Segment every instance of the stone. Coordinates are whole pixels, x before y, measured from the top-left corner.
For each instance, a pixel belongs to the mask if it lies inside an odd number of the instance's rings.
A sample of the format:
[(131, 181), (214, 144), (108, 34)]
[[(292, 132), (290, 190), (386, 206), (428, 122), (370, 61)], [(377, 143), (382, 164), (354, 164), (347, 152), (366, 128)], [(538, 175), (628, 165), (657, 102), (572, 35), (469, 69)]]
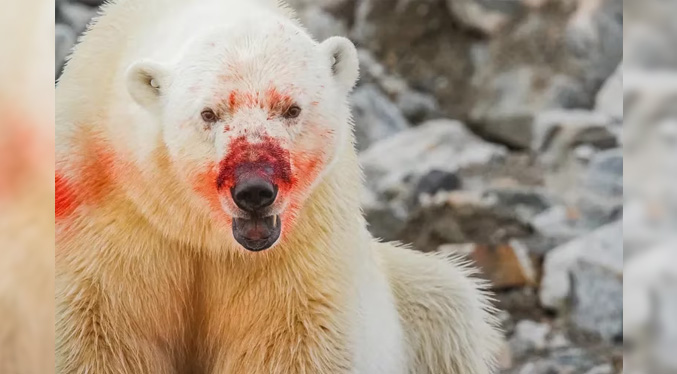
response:
[(517, 374), (568, 374), (583, 373), (594, 368), (598, 365), (597, 361), (591, 354), (580, 348), (573, 347), (561, 350), (557, 350), (544, 357), (537, 356), (513, 372)]
[(55, 72), (57, 79), (61, 73), (66, 58), (70, 53), (76, 41), (76, 36), (73, 30), (68, 25), (56, 23), (55, 26)]
[(596, 152), (617, 147), (618, 139), (612, 128), (612, 120), (609, 116), (599, 113), (580, 110), (551, 110), (539, 114), (534, 121), (534, 138), (531, 146), (532, 150), (539, 154), (539, 159), (546, 169), (545, 180), (546, 187), (554, 194), (563, 198), (565, 202), (574, 205), (579, 198), (580, 193), (581, 177), (588, 167), (589, 162)]
[[(526, 237), (532, 234), (531, 228), (517, 217), (514, 211), (508, 207), (499, 204), (495, 196), (488, 195), (475, 191), (453, 191), (445, 193), (440, 193), (429, 199), (422, 199), (420, 207), (416, 208), (411, 212), (404, 228), (396, 239), (412, 243), (414, 248), (427, 252), (434, 250), (443, 244), (472, 242), (481, 245), (497, 246), (509, 243), (510, 239)], [(518, 257), (516, 261), (522, 260)]]
[(398, 133), (391, 137), (375, 143), (359, 156), (367, 178), (367, 182), (375, 191), (385, 193), (392, 187), (400, 184), (406, 179), (415, 185), (422, 176), (434, 169), (452, 172), (476, 164), (483, 164), (503, 158), (507, 154), (507, 150), (503, 147), (486, 142), (476, 136), (465, 127), (463, 123), (451, 120), (432, 120), (413, 128)]
[(572, 310), (572, 319), (580, 327), (588, 331), (595, 332), (608, 339), (614, 339), (622, 330), (622, 283), (623, 263), (622, 222), (616, 222), (600, 228), (587, 235), (583, 236), (550, 251), (545, 258), (539, 296), (541, 303), (544, 307), (558, 311)]
[(573, 287), (571, 320), (578, 328), (589, 332), (593, 332), (610, 341), (622, 341), (623, 309), (623, 287), (621, 275), (614, 271), (583, 261), (575, 263), (571, 270)]
[(362, 151), (369, 147), (375, 141), (384, 139), (408, 128), (408, 123), (399, 110), (374, 84), (365, 84), (355, 89), (350, 98), (355, 126), (356, 144), (358, 151)]
[(522, 8), (520, 1), (512, 0), (505, 1), (489, 0), (482, 1), (476, 0), (447, 0), (447, 5), (453, 17), (466, 27), (474, 29), (490, 35), (498, 32), (511, 20), (513, 15)]
[(66, 22), (74, 31), (78, 35), (85, 31), (88, 24), (96, 13), (96, 8), (77, 2), (66, 2), (60, 7), (62, 16)]
[(390, 240), (401, 239), (400, 235), (409, 219), (413, 206), (419, 204), (419, 194), (415, 191), (424, 177), (432, 178), (436, 175), (441, 177), (441, 185), (427, 186), (428, 182), (423, 182), (422, 189), (449, 190), (454, 183), (449, 175), (456, 173), (463, 168), (500, 161), (507, 153), (507, 149), (486, 142), (474, 135), (460, 122), (449, 120), (434, 120), (401, 132), (373, 144), (359, 155), (365, 173), (368, 191), (364, 194), (362, 204), (371, 231), (375, 236)]
[(397, 96), (396, 104), (410, 123), (417, 124), (434, 118), (439, 115), (440, 111), (438, 101), (431, 95), (413, 90), (405, 90)]
[(624, 198), (623, 189), (623, 151), (621, 147), (596, 153), (591, 159), (587, 169), (581, 177), (581, 192), (578, 199), (577, 205), (582, 214), (583, 224), (589, 227), (598, 227), (604, 224), (617, 220), (622, 210)]
[(595, 101), (595, 111), (603, 113), (611, 117), (616, 121), (622, 121), (623, 119), (624, 100), (623, 85), (623, 66), (621, 63), (614, 73), (604, 84), (597, 94)]
[(482, 83), (482, 87), (478, 87), (478, 98), (470, 113), (474, 129), (491, 139), (518, 148), (527, 148), (532, 144), (534, 137), (534, 116), (538, 113), (550, 109), (580, 106), (576, 101), (581, 96), (582, 88), (570, 78), (563, 75), (554, 75), (546, 70), (523, 66), (511, 70), (498, 73), (490, 77), (478, 78)]
[(545, 350), (548, 346), (549, 335), (551, 334), (551, 327), (546, 323), (541, 323), (529, 320), (522, 320), (517, 323), (513, 334), (509, 341), (513, 354), (517, 357), (523, 357), (526, 355), (531, 353)]
[(529, 256), (528, 249), (519, 242), (515, 240), (511, 240), (509, 244), (498, 245), (494, 246), (484, 245), (476, 245), (474, 249), (468, 256), (480, 270), (483, 277), (489, 280), (492, 290), (498, 290), (518, 287), (533, 286), (536, 282), (536, 270), (534, 264)]
[(421, 177), (413, 192), (412, 198), (415, 199), (424, 194), (432, 196), (441, 191), (451, 191), (460, 189), (462, 185), (462, 182), (456, 173), (435, 169), (433, 169)]
[(565, 30), (565, 37), (568, 49), (571, 53), (579, 72), (582, 83), (586, 91), (594, 95), (608, 78), (613, 74), (623, 57), (623, 0), (583, 0), (578, 2), (578, 6), (575, 12), (571, 16)]

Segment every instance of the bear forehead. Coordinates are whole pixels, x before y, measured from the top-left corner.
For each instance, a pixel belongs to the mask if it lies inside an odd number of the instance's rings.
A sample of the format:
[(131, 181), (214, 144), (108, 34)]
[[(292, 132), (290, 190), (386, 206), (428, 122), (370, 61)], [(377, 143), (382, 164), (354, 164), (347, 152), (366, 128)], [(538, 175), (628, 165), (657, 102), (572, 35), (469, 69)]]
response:
[(295, 87), (302, 87), (311, 90), (316, 86), (321, 86), (323, 78), (329, 75), (330, 65), (328, 57), (322, 54), (314, 41), (299, 29), (281, 24), (274, 25), (260, 29), (252, 28), (230, 32), (231, 28), (215, 29), (194, 41), (194, 50), (184, 58), (181, 78), (188, 80), (190, 84), (198, 84), (204, 88), (220, 89), (229, 88), (246, 88), (250, 90), (267, 89), (272, 85), (279, 89)]

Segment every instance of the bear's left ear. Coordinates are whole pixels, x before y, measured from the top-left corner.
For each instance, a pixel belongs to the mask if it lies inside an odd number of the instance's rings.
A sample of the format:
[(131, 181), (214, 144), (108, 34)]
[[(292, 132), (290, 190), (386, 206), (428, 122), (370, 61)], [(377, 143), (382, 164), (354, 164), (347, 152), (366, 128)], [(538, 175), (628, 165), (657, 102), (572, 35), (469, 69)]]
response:
[(332, 74), (342, 88), (348, 93), (355, 85), (359, 75), (359, 65), (356, 48), (351, 41), (346, 38), (334, 36), (327, 39), (319, 45), (331, 63)]
[(162, 91), (169, 84), (169, 71), (163, 66), (154, 62), (144, 60), (133, 64), (128, 70), (126, 75), (127, 89), (136, 102), (145, 107), (149, 107), (153, 106), (157, 103)]

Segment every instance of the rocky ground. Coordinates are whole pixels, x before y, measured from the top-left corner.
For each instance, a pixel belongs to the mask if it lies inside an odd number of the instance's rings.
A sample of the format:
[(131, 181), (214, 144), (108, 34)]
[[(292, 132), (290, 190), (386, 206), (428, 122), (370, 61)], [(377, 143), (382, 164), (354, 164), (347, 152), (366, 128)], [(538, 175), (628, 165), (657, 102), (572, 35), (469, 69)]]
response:
[[(506, 374), (608, 374), (623, 372), (623, 245), (639, 253), (661, 234), (639, 229), (655, 214), (666, 214), (663, 206), (649, 206), (623, 195), (623, 147), (654, 150), (651, 161), (662, 160), (677, 140), (674, 106), (668, 104), (677, 92), (677, 74), (667, 72), (657, 77), (648, 68), (676, 69), (675, 28), (669, 17), (656, 18), (654, 14), (676, 14), (675, 2), (651, 0), (631, 12), (633, 25), (623, 30), (623, 1), (617, 0), (296, 0), (291, 2), (312, 34), (321, 39), (333, 35), (349, 36), (359, 48), (361, 79), (351, 98), (360, 155), (368, 186), (364, 196), (364, 210), (373, 233), (383, 239), (410, 242), (417, 251), (459, 253), (474, 260), (482, 270), (482, 276), (492, 281), (507, 338), (500, 369)], [(57, 1), (56, 71), (101, 1)], [(634, 237), (624, 239), (624, 207), (633, 220)], [(623, 85), (623, 73), (632, 75), (632, 84)], [(646, 168), (636, 167), (637, 179), (643, 178)], [(656, 91), (647, 82), (654, 80), (663, 90)]]

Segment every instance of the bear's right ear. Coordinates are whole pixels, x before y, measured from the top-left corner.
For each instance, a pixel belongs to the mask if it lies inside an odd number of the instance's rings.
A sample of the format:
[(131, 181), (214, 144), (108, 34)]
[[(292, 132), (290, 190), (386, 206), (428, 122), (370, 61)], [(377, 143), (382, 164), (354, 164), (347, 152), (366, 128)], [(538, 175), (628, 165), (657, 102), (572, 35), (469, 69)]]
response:
[(163, 66), (157, 63), (149, 61), (141, 61), (133, 64), (128, 70), (126, 76), (128, 90), (133, 99), (142, 106), (147, 107), (154, 106), (157, 102), (162, 91), (168, 83), (169, 79), (169, 74), (167, 69)]

